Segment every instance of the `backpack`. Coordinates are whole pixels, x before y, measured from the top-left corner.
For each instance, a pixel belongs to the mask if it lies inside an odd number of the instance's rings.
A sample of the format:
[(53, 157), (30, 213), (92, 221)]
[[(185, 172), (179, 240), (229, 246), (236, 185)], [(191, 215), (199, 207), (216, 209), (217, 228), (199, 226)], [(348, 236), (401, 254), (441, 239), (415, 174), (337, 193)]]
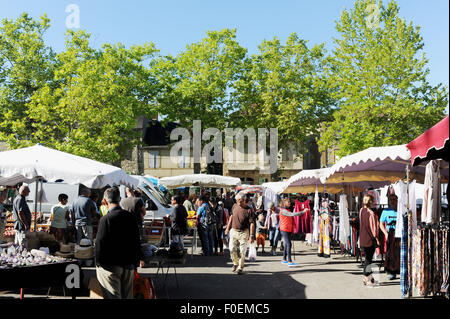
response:
[(215, 214), (209, 205), (205, 205), (204, 207), (205, 209), (205, 213), (204, 224), (207, 225), (215, 224), (216, 222), (216, 218)]

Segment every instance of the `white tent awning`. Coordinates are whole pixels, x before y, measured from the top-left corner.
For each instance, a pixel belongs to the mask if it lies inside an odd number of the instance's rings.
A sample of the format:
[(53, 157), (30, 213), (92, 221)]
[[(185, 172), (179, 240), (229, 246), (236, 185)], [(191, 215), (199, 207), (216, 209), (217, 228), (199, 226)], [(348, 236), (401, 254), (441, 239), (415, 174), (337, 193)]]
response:
[(11, 186), (20, 182), (29, 183), (41, 178), (51, 182), (61, 180), (65, 183), (72, 184), (82, 184), (90, 188), (97, 189), (107, 186), (125, 185), (129, 187), (137, 187), (139, 181), (127, 174), (120, 168), (82, 157), (56, 150), (38, 144), (30, 147), (0, 152), (0, 185)]
[(210, 187), (233, 187), (241, 184), (241, 180), (238, 178), (227, 176), (216, 175), (208, 174), (190, 174), (186, 175), (182, 175), (166, 177), (160, 178), (158, 183), (170, 189), (181, 187), (197, 186)]

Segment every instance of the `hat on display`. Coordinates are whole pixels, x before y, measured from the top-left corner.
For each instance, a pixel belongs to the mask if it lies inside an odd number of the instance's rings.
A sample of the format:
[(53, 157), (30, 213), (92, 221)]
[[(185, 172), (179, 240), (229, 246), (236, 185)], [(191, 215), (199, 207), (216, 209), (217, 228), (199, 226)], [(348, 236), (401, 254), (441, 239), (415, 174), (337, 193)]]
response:
[(72, 246), (68, 245), (61, 244), (60, 249), (60, 251), (58, 251), (54, 254), (57, 256), (68, 258), (70, 258), (74, 256), (73, 252), (71, 251), (71, 247)]
[(88, 239), (81, 239), (80, 244), (75, 246), (75, 255), (74, 253), (75, 258), (80, 259), (89, 259), (94, 258), (94, 248), (92, 245), (91, 241)]

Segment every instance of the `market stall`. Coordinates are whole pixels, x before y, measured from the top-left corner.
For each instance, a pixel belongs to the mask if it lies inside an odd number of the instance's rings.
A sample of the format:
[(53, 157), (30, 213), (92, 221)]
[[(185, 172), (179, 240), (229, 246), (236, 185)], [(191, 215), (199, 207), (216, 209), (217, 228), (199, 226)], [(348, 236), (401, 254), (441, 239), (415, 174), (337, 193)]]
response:
[[(336, 182), (340, 181), (349, 183), (355, 185), (358, 183), (372, 183), (370, 189), (373, 189), (385, 185), (395, 184), (397, 188), (396, 195), (398, 195), (399, 201), (397, 210), (399, 223), (396, 228), (396, 237), (402, 237), (402, 246), (405, 251), (401, 256), (405, 256), (402, 260), (402, 274), (401, 278), (402, 294), (403, 297), (411, 296), (411, 279), (412, 265), (411, 257), (406, 258), (406, 256), (411, 256), (411, 251), (413, 244), (413, 239), (412, 235), (415, 231), (417, 226), (416, 207), (411, 204), (415, 202), (415, 181), (423, 182), (426, 178), (424, 166), (410, 166), (411, 155), (405, 143), (404, 145), (381, 147), (372, 147), (360, 152), (345, 157), (341, 159), (329, 169), (325, 177), (327, 182)], [(441, 175), (440, 182), (448, 182), (448, 166), (443, 168), (444, 174)]]
[[(50, 182), (61, 181), (68, 184), (82, 184), (89, 188), (98, 189), (108, 186), (125, 185), (132, 188), (137, 187), (138, 180), (130, 176), (120, 168), (75, 155), (55, 150), (38, 144), (34, 146), (8, 151), (0, 152), (0, 185), (8, 186), (15, 185), (19, 183), (28, 183), (36, 182), (37, 184), (45, 180)], [(38, 212), (37, 199), (35, 202), (34, 212)], [(35, 187), (36, 194), (35, 198), (38, 198), (38, 186)], [(37, 218), (35, 218), (34, 226), (36, 229)]]
[[(409, 225), (408, 268), (403, 289), (411, 298), (414, 288), (417, 295), (422, 296), (435, 295), (443, 295), (449, 298), (449, 267), (448, 263), (450, 251), (448, 239), (449, 235), (448, 195), (449, 163), (450, 152), (449, 145), (449, 116), (447, 115), (444, 119), (409, 143), (407, 147), (411, 155), (411, 163), (413, 167), (425, 166), (426, 172), (425, 176), (422, 207), (416, 228)], [(446, 214), (443, 214), (441, 185), (442, 179), (447, 181), (446, 198), (447, 203)]]
[[(40, 183), (44, 180), (52, 182), (59, 181), (69, 184), (82, 184), (89, 188), (102, 188), (106, 186), (125, 185), (132, 188), (138, 186), (138, 181), (127, 174), (119, 168), (109, 165), (42, 146), (38, 145), (9, 151), (0, 152), (0, 185), (12, 186), (21, 183)], [(63, 256), (67, 251), (61, 252), (61, 248), (68, 249), (58, 242), (39, 225), (42, 215), (38, 209), (38, 201), (36, 200), (32, 218), (31, 232), (27, 234), (28, 247), (29, 251), (25, 248), (15, 246), (10, 242), (14, 240), (14, 230), (11, 226), (13, 221), (10, 212), (7, 212), (6, 222), (7, 240), (3, 247), (0, 267), (0, 276), (16, 282), (16, 287), (35, 287), (41, 285), (48, 287), (52, 282), (51, 278), (46, 278), (45, 282), (37, 278), (27, 282), (11, 276), (21, 276), (22, 272), (33, 273), (50, 273), (54, 272), (57, 277), (60, 271), (54, 268), (56, 264), (68, 262), (77, 263), (81, 260), (93, 261), (93, 242), (85, 243), (85, 247), (74, 245), (68, 247), (69, 255), (75, 253), (76, 260), (67, 259), (53, 255), (59, 251)], [(7, 288), (3, 284), (3, 280), (0, 280), (2, 288)], [(89, 254), (80, 255), (81, 250)], [(38, 193), (38, 187), (36, 187), (36, 198)]]

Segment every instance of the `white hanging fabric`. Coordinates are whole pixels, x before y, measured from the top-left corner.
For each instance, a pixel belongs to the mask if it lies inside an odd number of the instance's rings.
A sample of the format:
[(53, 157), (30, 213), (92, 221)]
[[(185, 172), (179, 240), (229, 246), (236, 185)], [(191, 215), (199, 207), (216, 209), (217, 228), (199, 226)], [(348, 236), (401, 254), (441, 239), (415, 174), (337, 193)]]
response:
[[(403, 224), (403, 220), (402, 216), (406, 216), (408, 212), (407, 205), (407, 184), (401, 180), (394, 184), (394, 191), (398, 198), (397, 214), (397, 218), (395, 232), (395, 238), (401, 238), (402, 234)], [(414, 232), (417, 227), (416, 204), (416, 194), (415, 196), (416, 181), (415, 180), (409, 183), (409, 198), (410, 208), (412, 212), (412, 231)]]
[(348, 208), (347, 195), (345, 194), (341, 194), (339, 200), (339, 222), (340, 226), (339, 233), (339, 240), (341, 244), (345, 244), (347, 242), (348, 238), (350, 235), (350, 230), (349, 217)]
[(314, 211), (313, 230), (313, 241), (317, 243), (319, 240), (319, 214), (318, 216), (319, 208), (319, 196), (317, 188), (317, 185), (314, 199)]
[(441, 192), (440, 187), (440, 174), (438, 165), (437, 161), (434, 160), (429, 162), (426, 166), (424, 185), (424, 192), (422, 209), (421, 214), (421, 221), (427, 223), (438, 223), (440, 219), (440, 196)]

